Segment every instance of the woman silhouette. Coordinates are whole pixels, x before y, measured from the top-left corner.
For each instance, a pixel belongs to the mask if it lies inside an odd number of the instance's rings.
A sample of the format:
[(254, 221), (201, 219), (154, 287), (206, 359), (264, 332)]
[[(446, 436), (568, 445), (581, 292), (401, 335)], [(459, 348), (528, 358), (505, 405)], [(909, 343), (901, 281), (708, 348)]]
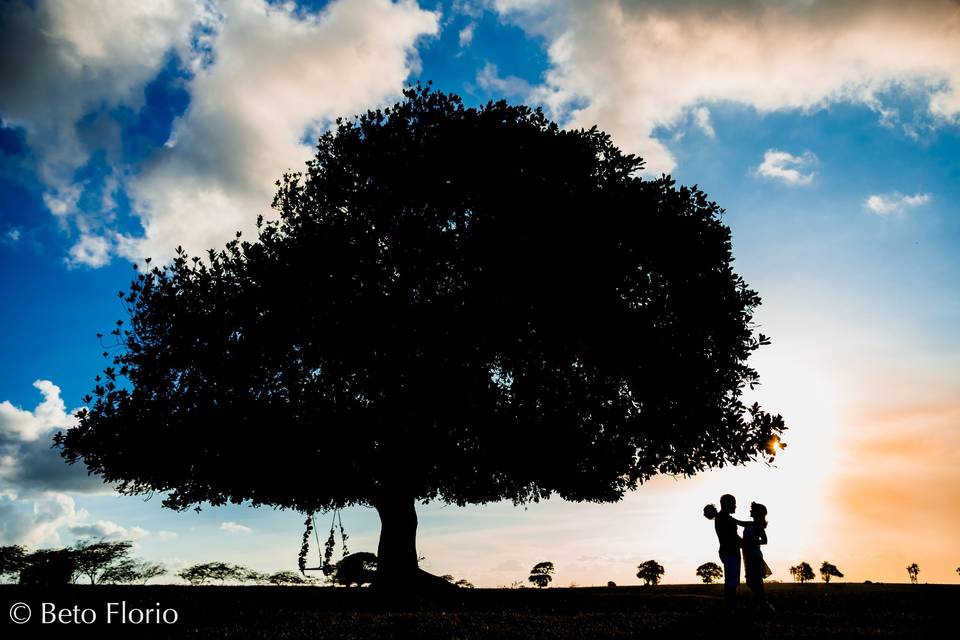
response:
[(770, 573), (769, 567), (765, 563), (761, 547), (767, 543), (766, 528), (767, 507), (753, 501), (750, 512), (752, 520), (744, 525), (742, 543), (742, 550), (744, 571), (747, 584), (756, 597), (757, 606), (772, 612), (774, 608), (767, 601), (763, 581)]

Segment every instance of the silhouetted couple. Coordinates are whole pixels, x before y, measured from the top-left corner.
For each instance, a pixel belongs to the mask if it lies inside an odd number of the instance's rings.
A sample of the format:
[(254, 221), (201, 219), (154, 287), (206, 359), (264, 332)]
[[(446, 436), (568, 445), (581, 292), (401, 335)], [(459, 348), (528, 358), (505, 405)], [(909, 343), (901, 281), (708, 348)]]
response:
[[(740, 579), (741, 551), (746, 581), (755, 596), (758, 605), (762, 610), (773, 611), (773, 607), (767, 602), (763, 581), (771, 572), (764, 560), (761, 545), (767, 544), (766, 527), (767, 508), (759, 503), (751, 503), (750, 515), (753, 520), (745, 521), (736, 520), (733, 516), (736, 510), (736, 500), (734, 496), (725, 493), (720, 500), (721, 508), (719, 513), (713, 503), (704, 507), (704, 516), (715, 521), (715, 528), (720, 545), (719, 554), (723, 566), (724, 576), (724, 590), (728, 606), (732, 609), (736, 607), (736, 594)], [(738, 533), (737, 526), (744, 527), (742, 539)]]

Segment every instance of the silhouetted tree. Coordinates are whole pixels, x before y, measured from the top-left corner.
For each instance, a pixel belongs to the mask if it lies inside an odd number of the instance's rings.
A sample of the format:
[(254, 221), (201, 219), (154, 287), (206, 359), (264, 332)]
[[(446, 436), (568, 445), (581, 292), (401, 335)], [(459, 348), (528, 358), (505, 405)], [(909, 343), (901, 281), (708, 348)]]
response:
[(280, 571), (266, 576), (264, 582), (278, 586), (287, 585), (312, 585), (316, 584), (316, 580), (311, 577), (306, 577), (297, 572), (289, 571)]
[(336, 583), (347, 586), (368, 584), (373, 582), (376, 576), (378, 564), (378, 559), (375, 554), (367, 552), (357, 552), (344, 557), (336, 565), (332, 580)]
[(910, 580), (912, 584), (917, 584), (918, 576), (920, 569), (917, 563), (913, 563), (907, 567), (906, 567)]
[(445, 574), (440, 577), (450, 583), (463, 588), (474, 588), (474, 585), (465, 579), (456, 579), (453, 575)]
[(815, 574), (811, 566), (805, 562), (801, 562), (800, 564), (789, 568), (789, 570), (795, 582), (804, 583), (815, 578)]
[(67, 584), (72, 582), (77, 572), (77, 567), (73, 551), (69, 549), (41, 549), (33, 552), (26, 556), (24, 565), (19, 574), (19, 583), (44, 586), (55, 586)]
[(844, 576), (834, 564), (824, 561), (819, 570), (823, 581), (829, 584), (831, 577), (843, 578)]
[(609, 588), (613, 588), (617, 586), (615, 582), (613, 581), (608, 581), (607, 583), (607, 587)]
[(27, 553), (25, 547), (18, 545), (0, 546), (0, 578), (5, 578), (7, 579), (19, 576), (20, 572), (26, 564)]
[[(259, 221), (257, 242), (235, 240), (201, 260), (179, 249), (172, 263), (139, 274), (122, 297), (131, 317), (112, 331), (118, 345), (73, 428), (54, 437), (68, 463), (80, 461), (126, 494), (164, 493), (164, 505), (175, 509), (246, 502), (310, 512), (360, 504), (375, 507), (381, 519), (378, 581), (393, 585), (448, 583), (417, 569), (415, 503), (435, 499), (459, 505), (509, 499), (519, 504), (556, 495), (572, 501), (615, 501), (657, 473), (686, 474), (775, 454), (784, 425), (781, 417), (742, 403), (741, 392), (760, 380), (747, 358), (769, 339), (754, 333), (753, 312), (761, 300), (732, 269), (731, 234), (720, 218), (722, 209), (697, 188), (677, 187), (671, 178), (640, 179), (641, 159), (621, 153), (601, 130), (563, 131), (537, 110), (499, 102), (468, 110), (457, 97), (418, 87), (391, 109), (368, 112), (324, 134), (306, 171), (284, 175), (273, 203), (280, 219)], [(262, 432), (268, 424), (271, 438), (238, 436)]]
[(145, 584), (152, 578), (167, 574), (166, 568), (160, 563), (149, 562), (130, 558), (126, 558), (107, 567), (100, 575), (98, 580), (98, 584)]
[(655, 585), (659, 584), (661, 578), (665, 572), (664, 567), (654, 560), (649, 560), (636, 567), (638, 568), (637, 577), (643, 580), (645, 585)]
[(250, 577), (250, 570), (245, 567), (222, 562), (210, 562), (192, 565), (175, 574), (193, 585), (202, 585), (209, 581), (219, 581), (221, 584), (226, 581), (244, 581)]
[(696, 575), (702, 579), (703, 583), (710, 584), (723, 577), (723, 571), (721, 567), (715, 563), (711, 562), (707, 562), (699, 566), (696, 570)]
[(102, 574), (112, 567), (117, 567), (129, 560), (130, 552), (133, 546), (132, 541), (108, 541), (102, 539), (98, 541), (88, 540), (77, 541), (71, 550), (76, 568), (77, 573), (86, 577), (92, 585), (102, 581)]
[(554, 572), (554, 566), (551, 561), (537, 563), (532, 569), (528, 581), (540, 588), (543, 588), (548, 586), (552, 580), (552, 575)]

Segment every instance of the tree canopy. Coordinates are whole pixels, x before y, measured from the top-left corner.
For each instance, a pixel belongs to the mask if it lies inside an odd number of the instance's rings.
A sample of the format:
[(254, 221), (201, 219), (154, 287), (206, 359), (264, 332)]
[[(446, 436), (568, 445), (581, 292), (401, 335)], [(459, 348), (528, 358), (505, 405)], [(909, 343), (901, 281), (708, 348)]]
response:
[[(168, 508), (247, 502), (311, 512), (357, 504), (377, 506), (386, 531), (415, 529), (414, 501), (436, 499), (461, 505), (506, 499), (519, 503), (555, 496), (574, 501), (615, 501), (655, 474), (689, 474), (774, 454), (784, 427), (781, 417), (744, 404), (741, 393), (760, 379), (746, 359), (768, 339), (754, 332), (753, 313), (761, 299), (732, 268), (730, 229), (721, 222), (722, 209), (696, 187), (678, 187), (671, 178), (640, 179), (642, 160), (619, 150), (599, 129), (564, 131), (537, 110), (498, 102), (467, 109), (458, 98), (418, 85), (396, 106), (340, 121), (319, 139), (314, 159), (276, 182), (275, 219), (258, 218), (258, 239), (233, 241), (201, 258), (179, 250), (171, 263), (140, 272), (122, 297), (131, 317), (112, 330), (118, 346), (74, 427), (54, 438), (67, 462), (79, 461), (127, 494), (161, 492)], [(392, 566), (390, 549), (378, 550), (382, 568)], [(407, 541), (403, 557), (416, 559)]]
[(839, 570), (837, 566), (831, 563), (824, 561), (821, 565), (820, 569), (821, 579), (828, 584), (832, 577), (843, 578), (844, 574)]
[(789, 567), (789, 571), (796, 582), (804, 583), (815, 578), (815, 574), (810, 564), (806, 562), (801, 562), (799, 565)]
[(711, 584), (715, 581), (723, 577), (723, 569), (717, 564), (713, 562), (708, 562), (699, 566), (696, 570), (696, 575), (706, 584)]
[(547, 587), (552, 581), (552, 575), (555, 569), (552, 562), (547, 561), (536, 564), (532, 569), (527, 581), (532, 583), (539, 588)]
[(664, 567), (655, 560), (648, 560), (637, 567), (637, 577), (643, 580), (645, 585), (658, 585), (665, 571)]

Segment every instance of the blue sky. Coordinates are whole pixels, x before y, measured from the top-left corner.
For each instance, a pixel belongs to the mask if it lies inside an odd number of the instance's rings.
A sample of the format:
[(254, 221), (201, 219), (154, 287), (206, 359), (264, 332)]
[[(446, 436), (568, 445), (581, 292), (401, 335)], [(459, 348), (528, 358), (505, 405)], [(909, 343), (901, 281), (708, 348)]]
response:
[[(538, 105), (565, 127), (600, 125), (624, 150), (646, 158), (648, 174), (670, 173), (682, 184), (697, 184), (722, 206), (733, 233), (737, 270), (765, 300), (757, 318), (774, 343), (755, 357), (763, 384), (756, 397), (788, 418), (788, 448), (777, 464), (712, 472), (690, 479), (658, 478), (617, 505), (492, 505), (462, 509), (429, 504), (421, 508), (420, 542), (429, 569), (492, 586), (511, 583), (539, 560), (554, 560), (560, 584), (632, 583), (636, 564), (654, 556), (667, 567), (666, 582), (691, 582), (695, 566), (715, 556), (713, 532), (698, 510), (727, 490), (770, 507), (768, 562), (782, 580), (790, 563), (831, 559), (853, 580), (905, 580), (903, 567), (916, 560), (929, 581), (956, 581), (960, 534), (960, 403), (960, 334), (960, 15), (954, 2), (770, 2), (709, 2), (494, 0), (421, 1), (353, 0), (298, 5), (250, 1), (133, 3), (108, 11), (97, 2), (5, 2), (0, 17), (0, 381), (0, 544), (57, 545), (93, 533), (136, 538), (140, 555), (172, 565), (215, 558), (267, 569), (292, 568), (302, 531), (300, 514), (235, 507), (177, 514), (142, 498), (111, 495), (77, 468), (60, 467), (45, 443), (56, 428), (66, 428), (104, 363), (97, 337), (124, 315), (116, 294), (130, 283), (133, 261), (167, 258), (178, 243), (197, 253), (224, 242), (268, 210), (274, 180), (310, 157), (310, 141), (336, 117), (392, 103), (406, 84), (423, 79), (475, 106), (493, 98)], [(350, 509), (344, 517), (354, 550), (375, 550), (378, 522), (372, 510)]]

